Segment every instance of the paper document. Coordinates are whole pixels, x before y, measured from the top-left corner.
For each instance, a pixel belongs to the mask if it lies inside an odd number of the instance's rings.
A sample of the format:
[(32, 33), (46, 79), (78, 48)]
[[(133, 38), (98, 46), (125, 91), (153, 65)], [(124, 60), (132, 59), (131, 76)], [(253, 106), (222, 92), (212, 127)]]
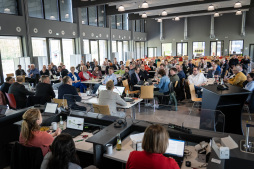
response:
[(136, 134), (130, 135), (131, 140), (137, 142), (142, 142), (143, 136), (144, 138), (144, 133), (138, 133), (140, 134)]
[(224, 145), (230, 149), (233, 149), (238, 148), (238, 144), (230, 137), (232, 136), (227, 136), (229, 137), (221, 138), (221, 139)]

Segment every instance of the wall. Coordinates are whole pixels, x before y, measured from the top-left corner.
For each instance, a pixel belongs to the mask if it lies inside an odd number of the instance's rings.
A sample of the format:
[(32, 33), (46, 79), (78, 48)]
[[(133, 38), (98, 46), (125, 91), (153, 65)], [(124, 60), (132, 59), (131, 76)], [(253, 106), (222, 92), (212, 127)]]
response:
[(216, 24), (214, 25), (215, 31), (215, 38), (210, 40), (210, 26), (211, 16), (202, 16), (192, 17), (188, 18), (188, 40), (184, 40), (184, 17), (180, 21), (166, 20), (163, 21), (164, 36), (164, 40), (160, 42), (160, 24), (154, 20), (148, 19), (146, 23), (147, 41), (147, 47), (157, 47), (157, 56), (161, 56), (161, 44), (164, 43), (171, 42), (173, 50), (172, 54), (176, 56), (176, 42), (188, 42), (188, 54), (190, 58), (192, 55), (192, 43), (195, 41), (205, 41), (205, 55), (210, 55), (210, 41), (215, 41), (216, 39), (220, 40), (224, 40), (224, 56), (228, 54), (229, 46), (229, 40), (244, 40), (244, 55), (249, 55), (249, 45), (254, 43), (254, 11), (250, 10), (247, 14), (246, 25), (246, 36), (244, 37), (240, 36), (241, 28), (242, 16), (236, 16), (234, 13), (230, 14), (223, 14), (223, 16), (214, 19)]

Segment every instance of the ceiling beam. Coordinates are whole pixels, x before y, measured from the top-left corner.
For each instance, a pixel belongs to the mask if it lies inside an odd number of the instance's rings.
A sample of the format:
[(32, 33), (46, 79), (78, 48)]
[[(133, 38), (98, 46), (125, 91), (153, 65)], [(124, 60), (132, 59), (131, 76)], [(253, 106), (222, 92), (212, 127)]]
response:
[(94, 6), (99, 5), (103, 5), (109, 3), (119, 2), (124, 1), (131, 1), (129, 0), (88, 0), (84, 1), (80, 0), (72, 0), (72, 4), (73, 8), (84, 7)]
[[(227, 8), (220, 8), (213, 11), (203, 10), (197, 11), (193, 11), (177, 13), (171, 13), (166, 16), (156, 15), (151, 16), (147, 16), (147, 18), (155, 19), (156, 18), (160, 18), (164, 19), (162, 18), (172, 17), (183, 16), (195, 14), (204, 14), (213, 12), (215, 12), (213, 13), (218, 12), (230, 11), (235, 10), (235, 11), (239, 10), (233, 7), (229, 7)], [(144, 19), (138, 14), (130, 14), (128, 15), (129, 19), (130, 20), (137, 20)], [(252, 5), (246, 5), (248, 6), (243, 6), (240, 8), (238, 9), (248, 9), (254, 6)]]
[[(185, 7), (197, 5), (206, 4), (210, 5), (210, 4), (218, 2), (230, 1), (231, 0), (205, 0), (201, 1), (197, 1), (185, 2), (173, 4), (159, 6), (155, 6), (147, 8), (141, 8), (129, 10), (125, 10), (124, 12), (119, 12), (117, 8), (116, 10), (116, 6), (108, 6), (106, 10), (107, 10), (107, 15), (112, 15), (126, 13), (133, 13), (149, 11), (161, 9), (165, 9), (181, 7)], [(231, 1), (232, 2), (234, 3), (235, 2)]]

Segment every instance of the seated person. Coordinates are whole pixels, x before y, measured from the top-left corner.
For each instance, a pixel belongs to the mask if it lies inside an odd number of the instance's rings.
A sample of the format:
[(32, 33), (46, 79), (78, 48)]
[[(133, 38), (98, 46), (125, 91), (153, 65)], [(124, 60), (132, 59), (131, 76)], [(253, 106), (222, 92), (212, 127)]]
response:
[[(183, 70), (182, 66), (181, 66), (178, 64), (176, 64), (175, 68), (177, 69), (178, 73), (179, 74), (177, 74), (180, 80), (182, 80), (184, 78), (185, 80), (186, 77), (185, 72)], [(185, 61), (186, 63), (188, 62), (186, 61)]]
[(86, 107), (80, 106), (79, 107), (76, 103), (76, 101), (79, 102), (81, 101), (81, 98), (77, 92), (76, 88), (73, 86), (72, 85), (72, 80), (69, 76), (65, 76), (63, 79), (63, 84), (59, 87), (58, 92), (58, 99), (67, 99), (68, 105), (68, 107), (75, 110), (86, 111)]
[(40, 74), (38, 69), (34, 67), (36, 66), (33, 64), (31, 64), (31, 69), (29, 73), (30, 74), (28, 74), (31, 79), (30, 78), (29, 83), (36, 83), (38, 79), (36, 78), (39, 78)]
[[(185, 60), (184, 60), (182, 65), (182, 69), (184, 73), (186, 75), (185, 79), (189, 74), (190, 76), (190, 69), (187, 61)], [(178, 70), (177, 64), (176, 67)], [(180, 78), (180, 77), (178, 74), (179, 78)], [(179, 73), (179, 70), (178, 71)]]
[(207, 68), (207, 62), (203, 59), (205, 58), (201, 58), (201, 60), (198, 65), (199, 69), (203, 70)]
[(227, 74), (229, 67), (229, 66), (225, 59), (222, 59), (221, 63), (222, 62), (221, 70), (222, 68), (221, 78), (224, 78)]
[(93, 89), (93, 93), (94, 95), (97, 91), (100, 85), (102, 84), (105, 85), (106, 85), (106, 83), (110, 80), (112, 80), (114, 83), (114, 85), (117, 85), (118, 82), (115, 74), (114, 73), (114, 68), (112, 67), (110, 67), (108, 71), (109, 71), (109, 75), (106, 76), (104, 80), (103, 80), (101, 84), (99, 84), (95, 84)]
[(130, 64), (129, 69), (129, 76), (131, 77), (132, 74), (135, 73), (135, 64)]
[(6, 102), (8, 103), (8, 100), (5, 93), (8, 93), (10, 87), (15, 81), (16, 80), (12, 77), (8, 77), (4, 80), (7, 82), (5, 82), (1, 85), (1, 89), (0, 90), (2, 91), (6, 98)]
[(146, 81), (148, 80), (148, 73), (145, 69), (145, 68), (144, 64), (141, 64), (140, 66), (140, 70), (139, 75), (141, 80)]
[(125, 72), (125, 67), (122, 63), (121, 68), (120, 70), (119, 68), (119, 70), (114, 73), (116, 74), (123, 75)]
[(17, 82), (13, 83), (10, 87), (8, 93), (9, 93), (13, 94), (16, 101), (17, 110), (18, 109), (26, 107), (27, 99), (27, 95), (34, 95), (34, 93), (27, 90), (23, 84), (22, 85), (23, 79), (23, 77), (21, 76), (17, 76)]
[(78, 74), (81, 80), (81, 81), (85, 81), (90, 80), (93, 78), (97, 78), (91, 74), (87, 69), (87, 66), (82, 66), (81, 68), (81, 72)]
[(193, 70), (193, 74), (189, 76), (188, 77), (188, 83), (190, 84), (194, 84), (196, 94), (198, 95), (198, 98), (202, 98), (201, 86), (207, 85), (206, 84), (207, 80), (204, 75), (204, 74), (199, 72), (199, 68), (198, 67), (194, 67)]
[(83, 61), (81, 59), (81, 63), (79, 64), (77, 65), (79, 66), (76, 66), (77, 71), (80, 72), (81, 71), (81, 67), (83, 67), (85, 65)]
[(229, 79), (229, 78), (224, 79), (224, 81), (230, 83), (231, 85), (240, 86), (238, 87), (243, 87), (243, 82), (247, 80), (247, 78), (241, 71), (242, 69), (240, 65), (236, 65), (238, 66), (234, 66), (233, 69), (233, 74), (234, 74), (233, 78)]
[(217, 64), (213, 64), (212, 67), (212, 69), (210, 70), (208, 70), (207, 78), (212, 78), (220, 76), (220, 73), (217, 69), (218, 65)]
[(126, 169), (180, 169), (177, 163), (173, 158), (169, 158), (162, 155), (166, 152), (168, 145), (169, 135), (167, 130), (165, 128), (158, 124), (152, 124), (146, 128), (142, 142), (142, 149), (145, 151), (132, 151), (129, 156), (126, 166)]
[(40, 131), (40, 126), (43, 120), (39, 109), (38, 109), (33, 108), (28, 110), (22, 115), (23, 121), (21, 127), (21, 132), (19, 137), (19, 141), (22, 145), (30, 147), (37, 147), (41, 148), (43, 156), (45, 156), (50, 150), (49, 148), (53, 141), (55, 136), (57, 136), (61, 133), (61, 129), (59, 127), (54, 133), (50, 134), (46, 131)]
[(115, 69), (113, 70), (119, 70), (120, 68), (120, 66), (116, 60), (115, 60), (113, 65), (111, 66)]
[(35, 97), (36, 96), (41, 97), (45, 97), (44, 98), (46, 102), (51, 102), (51, 99), (55, 98), (55, 92), (54, 92), (52, 87), (51, 84), (49, 76), (43, 75), (41, 77), (41, 82), (37, 84), (36, 89)]
[(80, 163), (77, 155), (76, 152), (75, 144), (71, 135), (64, 133), (62, 134), (61, 134), (55, 138), (50, 148), (51, 152), (47, 153), (43, 160), (42, 164), (40, 169), (57, 169), (55, 168), (61, 169), (65, 169), (63, 168), (70, 169), (81, 169), (81, 167), (79, 165)]
[(53, 79), (53, 75), (57, 75), (56, 74), (55, 70), (52, 69), (52, 65), (48, 65), (49, 76), (52, 80)]
[(127, 65), (125, 68), (125, 72), (122, 76), (122, 80), (126, 80), (127, 78), (128, 82), (130, 80), (129, 71), (129, 67)]
[(118, 116), (116, 117), (124, 118), (126, 116), (124, 112), (120, 112), (116, 110), (117, 104), (118, 104), (122, 106), (126, 106), (127, 104), (120, 96), (120, 95), (114, 92), (113, 93), (114, 86), (114, 82), (111, 80), (109, 80), (106, 84), (106, 86), (107, 90), (104, 90), (100, 91), (99, 96), (99, 105), (109, 105), (110, 114), (113, 116)]
[(43, 75), (49, 76), (49, 70), (47, 70), (46, 65), (43, 65), (43, 68), (40, 72), (41, 77)]
[(15, 71), (15, 75), (18, 76), (22, 75), (26, 75), (25, 71), (22, 69), (21, 70), (21, 65), (18, 65), (18, 69)]
[(78, 75), (79, 74), (75, 72), (75, 68), (73, 65), (70, 69), (71, 71), (68, 75), (72, 80), (72, 86), (74, 86), (76, 88), (80, 88), (80, 92), (83, 93), (84, 93), (84, 92), (87, 88), (87, 86), (83, 83), (80, 82), (81, 79), (80, 78)]
[[(252, 92), (254, 91), (254, 73), (249, 73), (247, 76), (247, 82), (248, 82), (244, 88), (247, 90), (251, 91)], [(248, 103), (250, 103), (250, 101), (252, 93), (250, 95), (249, 93), (249, 95), (246, 101)]]
[(141, 79), (140, 78), (139, 71), (140, 73), (140, 68), (136, 67), (135, 70), (135, 71), (131, 76), (131, 85), (133, 85), (133, 86), (137, 84), (138, 84), (138, 83)]
[(102, 78), (102, 72), (100, 71), (98, 66), (96, 66), (95, 65), (94, 70), (92, 73), (93, 76), (97, 78)]
[(65, 78), (63, 77), (68, 76), (68, 70), (67, 69), (63, 69), (62, 66), (58, 66), (57, 73), (56, 75), (62, 77), (60, 78)]
[(161, 63), (159, 68), (156, 69), (155, 77), (156, 76), (158, 75), (158, 71), (161, 69), (164, 69), (166, 73), (166, 76), (170, 75), (169, 74), (169, 69), (165, 68), (165, 67), (164, 63)]
[(171, 81), (174, 85), (175, 83), (175, 82), (180, 80), (178, 75), (177, 74), (177, 69), (174, 67), (173, 66), (170, 70), (170, 83)]

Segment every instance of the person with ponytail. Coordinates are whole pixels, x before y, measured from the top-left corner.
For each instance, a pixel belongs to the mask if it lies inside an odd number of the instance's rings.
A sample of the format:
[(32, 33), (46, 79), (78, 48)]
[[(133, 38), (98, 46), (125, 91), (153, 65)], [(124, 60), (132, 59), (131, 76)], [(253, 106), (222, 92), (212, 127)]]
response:
[(42, 118), (41, 113), (39, 109), (32, 108), (32, 109), (27, 110), (23, 115), (22, 117), (23, 119), (19, 141), (20, 143), (26, 146), (33, 147), (40, 147), (44, 157), (49, 151), (49, 147), (52, 143), (54, 139), (55, 138), (52, 137), (57, 136), (61, 133), (61, 129), (58, 128), (55, 133), (50, 134), (45, 131), (40, 131), (40, 125), (42, 122)]
[(79, 165), (79, 161), (76, 151), (75, 145), (72, 137), (71, 136), (71, 135), (63, 133), (56, 137), (52, 144), (50, 148), (51, 150), (44, 158), (44, 159), (41, 165), (41, 169), (81, 169), (81, 167)]

